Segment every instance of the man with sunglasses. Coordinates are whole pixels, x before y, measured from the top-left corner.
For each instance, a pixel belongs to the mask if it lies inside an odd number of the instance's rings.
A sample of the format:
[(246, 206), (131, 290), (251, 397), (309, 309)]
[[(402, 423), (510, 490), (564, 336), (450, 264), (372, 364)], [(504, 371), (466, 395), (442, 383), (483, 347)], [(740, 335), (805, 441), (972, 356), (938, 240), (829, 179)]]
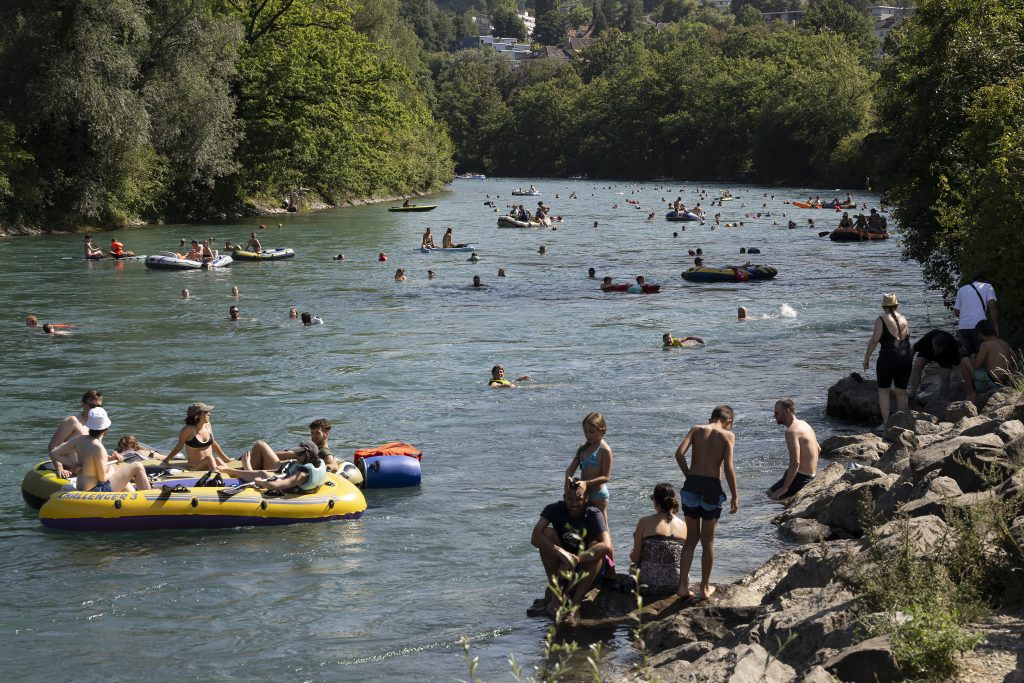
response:
[[(64, 419), (52, 436), (46, 450), (51, 451), (74, 437), (88, 433), (87, 422), (89, 411), (94, 408), (102, 407), (103, 401), (103, 394), (101, 390), (92, 389), (84, 393), (81, 401), (82, 409), (79, 414), (69, 416)], [(68, 478), (80, 468), (75, 462), (60, 462), (52, 458), (59, 477)]]

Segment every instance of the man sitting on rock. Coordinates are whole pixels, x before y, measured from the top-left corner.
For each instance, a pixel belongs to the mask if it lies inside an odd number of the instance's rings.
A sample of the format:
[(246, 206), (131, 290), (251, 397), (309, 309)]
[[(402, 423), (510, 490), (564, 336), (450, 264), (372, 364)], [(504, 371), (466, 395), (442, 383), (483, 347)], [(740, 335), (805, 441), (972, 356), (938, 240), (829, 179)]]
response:
[(978, 391), (984, 392), (1000, 388), (1008, 383), (1010, 376), (1011, 359), (1015, 355), (1008, 343), (997, 337), (992, 321), (984, 319), (976, 323), (975, 330), (981, 342), (976, 356), (964, 358), (961, 363), (961, 371), (964, 383), (966, 399), (973, 401)]
[[(549, 584), (559, 583), (567, 592), (571, 607), (567, 619), (570, 626), (578, 622), (578, 606), (597, 580), (612, 566), (608, 558), (613, 547), (604, 516), (598, 508), (586, 504), (586, 489), (568, 477), (564, 486), (563, 500), (546, 506), (532, 532), (531, 542), (539, 551)], [(552, 596), (547, 606), (547, 612), (554, 617), (560, 605), (558, 599)], [(573, 587), (565, 578), (574, 571), (579, 572), (578, 582)]]
[(768, 496), (775, 500), (780, 500), (792, 497), (811, 481), (815, 477), (820, 447), (814, 431), (807, 422), (797, 418), (795, 414), (795, 402), (791, 399), (785, 398), (775, 402), (774, 415), (777, 423), (787, 427), (785, 436), (789, 454), (789, 463), (785, 475), (768, 490)]

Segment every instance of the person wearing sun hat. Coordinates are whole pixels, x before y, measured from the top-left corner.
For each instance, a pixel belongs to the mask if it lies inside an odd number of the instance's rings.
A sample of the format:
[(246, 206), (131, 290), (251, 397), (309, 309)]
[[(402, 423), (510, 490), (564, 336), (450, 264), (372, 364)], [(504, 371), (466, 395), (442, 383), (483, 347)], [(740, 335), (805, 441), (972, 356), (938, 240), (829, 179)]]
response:
[(862, 366), (866, 372), (869, 368), (871, 355), (876, 345), (881, 348), (876, 363), (876, 372), (882, 427), (887, 423), (890, 413), (890, 387), (894, 387), (897, 403), (897, 411), (905, 411), (908, 407), (907, 389), (913, 365), (913, 351), (909, 341), (910, 335), (909, 325), (905, 317), (897, 312), (899, 304), (896, 294), (884, 294), (882, 298), (882, 306), (884, 314), (876, 319), (872, 336), (868, 342)]
[(115, 456), (113, 463), (101, 440), (111, 425), (111, 421), (103, 407), (94, 407), (89, 410), (85, 425), (87, 433), (76, 436), (51, 450), (50, 455), (52, 459), (66, 458), (74, 454), (81, 466), (77, 478), (77, 490), (92, 492), (119, 492), (128, 490), (133, 479), (137, 490), (144, 490), (151, 488), (144, 466), (139, 462), (121, 463), (119, 456)]
[(212, 471), (229, 462), (231, 458), (225, 453), (213, 435), (210, 416), (213, 406), (200, 402), (194, 402), (188, 408), (184, 427), (179, 431), (178, 442), (165, 458), (164, 463), (169, 461), (184, 448), (186, 453), (188, 468), (192, 470), (205, 470)]

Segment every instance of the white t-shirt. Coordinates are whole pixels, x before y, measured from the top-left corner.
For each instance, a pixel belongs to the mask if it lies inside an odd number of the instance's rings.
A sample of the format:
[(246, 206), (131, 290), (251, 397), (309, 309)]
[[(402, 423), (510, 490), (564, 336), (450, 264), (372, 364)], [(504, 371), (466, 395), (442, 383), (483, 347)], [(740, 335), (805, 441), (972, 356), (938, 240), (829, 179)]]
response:
[(978, 322), (987, 318), (986, 310), (989, 302), (997, 300), (994, 289), (990, 283), (976, 281), (976, 282), (962, 286), (958, 291), (954, 307), (960, 311), (958, 329), (966, 329), (973, 330)]

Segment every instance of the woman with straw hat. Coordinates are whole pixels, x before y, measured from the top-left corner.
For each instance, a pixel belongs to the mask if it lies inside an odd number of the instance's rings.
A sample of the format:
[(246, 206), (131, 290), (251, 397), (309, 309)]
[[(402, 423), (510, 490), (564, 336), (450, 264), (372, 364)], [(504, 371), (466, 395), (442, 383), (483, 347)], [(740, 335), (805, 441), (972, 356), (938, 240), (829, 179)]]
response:
[(881, 347), (876, 364), (876, 374), (879, 396), (879, 404), (884, 427), (888, 420), (890, 412), (890, 387), (894, 387), (897, 403), (897, 411), (904, 411), (908, 409), (907, 387), (912, 369), (913, 353), (910, 343), (909, 325), (905, 317), (897, 312), (899, 303), (895, 294), (884, 294), (882, 300), (883, 315), (876, 319), (873, 332), (864, 355), (863, 367), (866, 372), (869, 368), (871, 355), (876, 345)]

